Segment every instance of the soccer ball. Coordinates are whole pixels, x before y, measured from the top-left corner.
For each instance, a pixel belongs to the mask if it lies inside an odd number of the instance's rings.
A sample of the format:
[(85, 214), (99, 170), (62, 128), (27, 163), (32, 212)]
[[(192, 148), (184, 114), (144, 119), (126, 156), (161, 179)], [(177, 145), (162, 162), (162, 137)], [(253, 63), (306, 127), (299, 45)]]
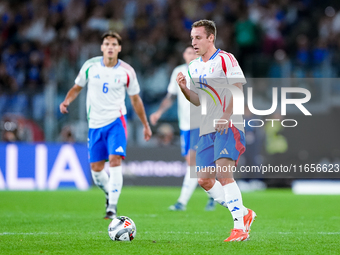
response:
[(128, 217), (124, 216), (120, 216), (112, 220), (108, 227), (108, 233), (111, 240), (116, 241), (132, 241), (134, 238), (136, 234), (136, 226), (134, 222)]

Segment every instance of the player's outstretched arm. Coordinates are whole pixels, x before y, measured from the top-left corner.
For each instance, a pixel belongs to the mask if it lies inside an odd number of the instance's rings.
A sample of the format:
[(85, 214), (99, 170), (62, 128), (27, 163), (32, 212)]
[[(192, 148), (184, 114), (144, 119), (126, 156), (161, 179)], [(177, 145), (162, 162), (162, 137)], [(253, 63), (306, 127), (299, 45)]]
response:
[(131, 103), (135, 111), (140, 119), (144, 127), (144, 138), (147, 142), (151, 137), (152, 135), (152, 131), (151, 130), (148, 122), (146, 116), (143, 103), (138, 93), (137, 95), (130, 96)]
[(191, 90), (187, 88), (186, 79), (182, 72), (181, 72), (177, 74), (176, 80), (182, 92), (188, 101), (189, 101), (196, 106), (199, 106), (200, 104), (200, 103), (199, 99), (198, 94)]
[(156, 125), (158, 121), (164, 112), (166, 112), (173, 104), (174, 100), (176, 97), (176, 95), (169, 93), (168, 93), (164, 99), (163, 99), (159, 108), (157, 111), (150, 115), (150, 121), (152, 125)]
[(79, 86), (80, 85), (75, 84), (68, 92), (64, 100), (60, 105), (60, 112), (64, 114), (69, 112), (68, 111), (67, 108), (71, 102), (75, 99), (76, 99), (83, 87)]

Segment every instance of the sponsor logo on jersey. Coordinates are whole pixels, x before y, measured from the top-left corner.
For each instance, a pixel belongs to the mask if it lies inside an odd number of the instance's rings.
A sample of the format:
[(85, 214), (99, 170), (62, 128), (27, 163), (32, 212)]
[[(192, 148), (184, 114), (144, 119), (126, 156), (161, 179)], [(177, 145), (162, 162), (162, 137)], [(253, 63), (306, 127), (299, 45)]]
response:
[(197, 68), (190, 74), (193, 75), (198, 73), (198, 72)]
[(233, 200), (231, 200), (226, 203), (228, 204), (232, 204), (230, 203), (236, 202), (239, 200), (237, 199)]
[(230, 211), (233, 212), (240, 210), (238, 207), (234, 207), (233, 210)]
[(92, 78), (95, 78), (100, 79), (100, 78), (99, 74), (96, 75)]
[(219, 153), (222, 154), (229, 154), (226, 148), (225, 148)]
[(124, 153), (124, 148), (123, 150), (122, 146), (118, 147), (115, 151), (115, 152), (119, 152)]
[(231, 72), (230, 76), (231, 74), (231, 76), (238, 75), (243, 75), (242, 72)]

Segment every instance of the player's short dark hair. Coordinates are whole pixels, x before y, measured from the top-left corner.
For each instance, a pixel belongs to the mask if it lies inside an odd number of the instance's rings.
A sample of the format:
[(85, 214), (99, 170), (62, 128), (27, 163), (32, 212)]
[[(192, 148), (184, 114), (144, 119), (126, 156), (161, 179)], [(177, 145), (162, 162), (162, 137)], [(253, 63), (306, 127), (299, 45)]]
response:
[(192, 28), (200, 27), (204, 27), (207, 35), (207, 39), (212, 33), (214, 36), (214, 42), (216, 39), (217, 30), (216, 27), (215, 22), (211, 20), (201, 20), (197, 21), (192, 24)]
[(118, 42), (119, 45), (121, 45), (122, 41), (122, 39), (120, 35), (116, 32), (110, 30), (110, 31), (105, 32), (102, 36), (102, 38), (101, 36), (102, 42), (103, 42), (105, 38), (110, 37), (116, 38)]

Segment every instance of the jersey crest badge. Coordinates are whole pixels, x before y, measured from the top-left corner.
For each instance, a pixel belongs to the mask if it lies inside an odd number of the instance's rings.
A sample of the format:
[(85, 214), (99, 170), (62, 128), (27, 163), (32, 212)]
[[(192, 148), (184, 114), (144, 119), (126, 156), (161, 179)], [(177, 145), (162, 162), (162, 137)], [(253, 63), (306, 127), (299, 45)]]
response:
[(114, 83), (120, 83), (120, 77), (118, 74), (116, 77), (115, 75)]

